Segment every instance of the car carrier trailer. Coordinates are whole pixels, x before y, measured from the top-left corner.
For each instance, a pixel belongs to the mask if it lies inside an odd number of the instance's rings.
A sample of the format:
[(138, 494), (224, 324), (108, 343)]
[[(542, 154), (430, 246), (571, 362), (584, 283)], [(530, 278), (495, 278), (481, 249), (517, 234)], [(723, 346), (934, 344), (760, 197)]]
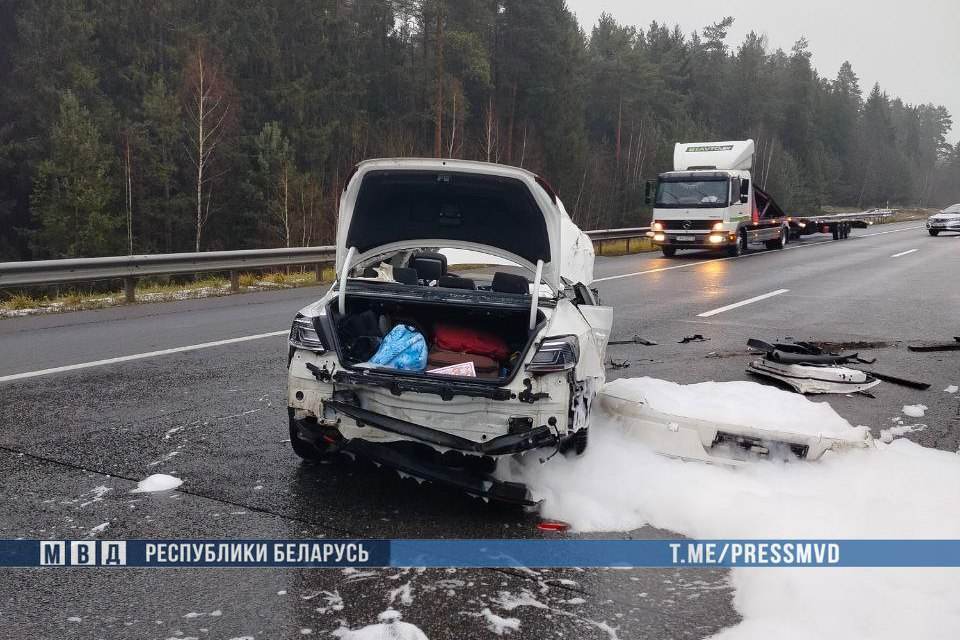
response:
[(790, 239), (794, 240), (806, 235), (817, 233), (831, 234), (834, 240), (844, 239), (848, 237), (853, 228), (868, 228), (872, 225), (881, 222), (893, 215), (893, 211), (876, 209), (868, 211), (815, 216), (789, 216), (787, 220), (790, 230)]

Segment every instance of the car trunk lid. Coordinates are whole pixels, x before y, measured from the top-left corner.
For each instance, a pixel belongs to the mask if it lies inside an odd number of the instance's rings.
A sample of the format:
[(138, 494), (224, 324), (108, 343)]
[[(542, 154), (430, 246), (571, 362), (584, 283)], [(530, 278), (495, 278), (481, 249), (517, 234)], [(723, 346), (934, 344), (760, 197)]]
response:
[(357, 263), (377, 254), (412, 248), (459, 248), (485, 252), (511, 260), (535, 273), (538, 261), (543, 261), (542, 279), (555, 293), (561, 289), (561, 278), (586, 284), (592, 280), (593, 250), (589, 238), (570, 221), (559, 200), (542, 179), (526, 170), (500, 165), (467, 161), (424, 159), (368, 160), (360, 164), (347, 186), (341, 200), (337, 236), (337, 272), (341, 277), (348, 252), (353, 247)]

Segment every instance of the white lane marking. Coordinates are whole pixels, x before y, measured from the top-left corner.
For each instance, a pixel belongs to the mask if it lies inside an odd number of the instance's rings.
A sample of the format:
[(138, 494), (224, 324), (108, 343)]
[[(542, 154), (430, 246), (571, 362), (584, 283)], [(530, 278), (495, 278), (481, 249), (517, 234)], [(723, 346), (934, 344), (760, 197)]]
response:
[[(684, 268), (694, 267), (706, 263), (740, 259), (768, 255), (774, 255), (778, 251), (764, 251), (757, 253), (750, 253), (739, 256), (732, 256), (702, 260), (690, 263), (657, 268), (636, 272), (603, 277), (594, 279), (594, 283), (620, 279)], [(852, 238), (857, 239), (924, 228), (920, 226), (913, 226), (904, 228), (854, 236)], [(812, 242), (799, 245), (787, 245), (782, 251), (805, 248), (837, 242), (831, 239), (816, 242)]]
[(893, 258), (897, 258), (917, 251), (918, 249), (914, 248), (914, 249), (907, 250), (899, 253), (894, 254), (889, 257)]
[(708, 311), (698, 314), (697, 317), (708, 317), (746, 305), (782, 294), (788, 292), (790, 289), (780, 289), (734, 303)]
[(0, 383), (87, 368), (137, 360), (202, 349), (227, 345), (248, 341), (288, 334), (290, 330), (285, 330), (268, 333), (257, 334), (222, 340), (142, 353), (88, 362), (51, 368), (15, 374), (0, 376)]

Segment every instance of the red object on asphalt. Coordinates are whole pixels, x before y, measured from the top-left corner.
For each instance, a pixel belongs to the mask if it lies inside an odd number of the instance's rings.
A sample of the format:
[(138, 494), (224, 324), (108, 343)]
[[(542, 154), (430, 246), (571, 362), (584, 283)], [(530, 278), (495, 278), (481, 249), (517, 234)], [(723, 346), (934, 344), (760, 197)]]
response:
[(537, 528), (542, 531), (555, 532), (563, 532), (568, 530), (570, 525), (561, 521), (545, 520), (538, 523)]

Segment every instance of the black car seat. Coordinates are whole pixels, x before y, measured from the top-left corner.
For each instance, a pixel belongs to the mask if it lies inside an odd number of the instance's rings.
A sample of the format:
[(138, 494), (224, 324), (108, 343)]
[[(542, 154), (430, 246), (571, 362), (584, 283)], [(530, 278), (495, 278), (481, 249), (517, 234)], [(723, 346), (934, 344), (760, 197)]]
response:
[(530, 294), (529, 282), (525, 277), (515, 274), (504, 272), (495, 272), (493, 278), (491, 288), (496, 292), (518, 294)]
[(416, 270), (419, 280), (428, 282), (439, 280), (442, 276), (446, 275), (447, 269), (447, 258), (442, 254), (434, 252), (419, 252), (412, 255), (409, 262), (409, 266)]
[(440, 277), (437, 283), (437, 286), (447, 288), (472, 290), (476, 288), (475, 283), (473, 279), (448, 274)]
[(392, 271), (394, 280), (399, 283), (413, 285), (418, 285), (418, 273), (415, 269), (402, 267), (394, 267)]

